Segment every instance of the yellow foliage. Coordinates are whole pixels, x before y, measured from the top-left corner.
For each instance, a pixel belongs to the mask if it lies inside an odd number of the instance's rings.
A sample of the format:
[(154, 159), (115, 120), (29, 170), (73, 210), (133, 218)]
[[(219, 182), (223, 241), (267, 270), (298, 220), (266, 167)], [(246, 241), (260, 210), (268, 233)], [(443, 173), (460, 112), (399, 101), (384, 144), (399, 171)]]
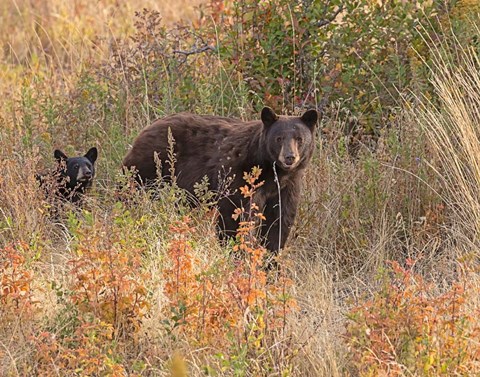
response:
[(188, 376), (188, 372), (187, 367), (185, 360), (182, 356), (181, 354), (177, 353), (176, 352), (172, 358), (170, 367), (171, 377), (186, 377)]

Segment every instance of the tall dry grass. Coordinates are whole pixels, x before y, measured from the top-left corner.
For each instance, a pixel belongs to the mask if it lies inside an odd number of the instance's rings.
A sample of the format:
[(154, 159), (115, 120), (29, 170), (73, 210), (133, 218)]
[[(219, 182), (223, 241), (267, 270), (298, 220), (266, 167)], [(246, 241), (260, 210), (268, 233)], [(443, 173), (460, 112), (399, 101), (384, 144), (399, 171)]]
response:
[(479, 107), (480, 101), (479, 89), (480, 77), (478, 73), (479, 61), (478, 56), (473, 49), (458, 44), (456, 56), (447, 55), (441, 47), (433, 49), (436, 57), (431, 68), (434, 73), (432, 82), (438, 95), (438, 104), (421, 98), (422, 105), (416, 115), (424, 128), (435, 150), (435, 156), (440, 163), (436, 170), (443, 180), (445, 192), (443, 197), (447, 204), (455, 215), (455, 221), (460, 237), (465, 237), (475, 245), (479, 234), (480, 218), (479, 190), (480, 186), (480, 165), (479, 161), (480, 149), (480, 135), (478, 127), (480, 119)]
[(83, 68), (96, 61), (108, 58), (114, 45), (131, 35), (134, 29), (134, 13), (145, 8), (160, 11), (165, 24), (170, 25), (181, 20), (188, 22), (194, 19), (195, 9), (202, 5), (202, 1), (181, 1), (169, 2), (147, 1), (124, 1), (105, 0), (93, 2), (88, 0), (64, 1), (49, 0), (45, 1), (10, 0), (0, 3), (0, 20), (2, 31), (0, 42), (2, 50), (0, 81), (2, 95), (1, 104), (9, 103), (13, 98), (18, 99), (19, 81), (36, 83), (46, 81), (46, 91), (51, 90), (63, 92), (71, 90), (75, 83), (76, 76)]

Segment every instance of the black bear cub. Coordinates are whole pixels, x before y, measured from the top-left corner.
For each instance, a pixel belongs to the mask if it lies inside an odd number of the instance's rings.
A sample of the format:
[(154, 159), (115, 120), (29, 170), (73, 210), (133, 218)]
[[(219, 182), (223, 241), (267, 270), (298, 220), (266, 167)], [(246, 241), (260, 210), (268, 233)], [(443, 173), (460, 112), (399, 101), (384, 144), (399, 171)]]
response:
[(57, 166), (53, 171), (47, 174), (37, 175), (37, 179), (40, 181), (40, 185), (44, 188), (48, 195), (53, 195), (58, 198), (75, 203), (79, 201), (85, 193), (92, 185), (95, 174), (95, 164), (98, 155), (97, 148), (93, 147), (83, 156), (75, 157), (70, 158), (58, 149), (54, 151), (54, 156), (57, 161)]
[(315, 129), (318, 118), (317, 110), (308, 110), (301, 116), (280, 116), (266, 106), (261, 113), (261, 120), (248, 122), (232, 118), (182, 113), (165, 117), (144, 128), (134, 142), (132, 148), (124, 158), (123, 165), (128, 169), (134, 170), (138, 181), (146, 183), (157, 178), (157, 169), (154, 156), (156, 152), (161, 162), (162, 178), (168, 181), (170, 168), (168, 157), (168, 137), (169, 129), (174, 139), (176, 185), (194, 195), (194, 184), (206, 176), (212, 191), (222, 191), (226, 176), (230, 178), (228, 193), (220, 192), (218, 205), (220, 238), (234, 236), (239, 224), (231, 217), (236, 207), (248, 208), (248, 201), (241, 194), (239, 188), (245, 185), (244, 172), (250, 172), (255, 165), (263, 169), (259, 180), (265, 183), (257, 190), (253, 200), (263, 213), (266, 219), (262, 224), (261, 233), (263, 244), (271, 251), (275, 252), (284, 246), (295, 218), (300, 195), (302, 176), (312, 156), (315, 144)]

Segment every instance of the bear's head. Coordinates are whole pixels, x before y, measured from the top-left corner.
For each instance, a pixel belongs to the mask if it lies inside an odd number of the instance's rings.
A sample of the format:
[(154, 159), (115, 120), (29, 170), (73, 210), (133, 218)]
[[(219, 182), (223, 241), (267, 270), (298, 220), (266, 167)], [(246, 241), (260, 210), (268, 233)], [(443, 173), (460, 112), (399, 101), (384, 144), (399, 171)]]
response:
[(318, 120), (318, 112), (315, 110), (307, 110), (301, 117), (289, 116), (278, 116), (270, 107), (264, 107), (261, 114), (261, 119), (263, 123), (266, 145), (266, 151), (270, 160), (284, 171), (293, 171), (311, 158), (314, 147), (314, 137), (315, 127)]
[(75, 188), (79, 186), (83, 186), (87, 187), (91, 185), (95, 174), (95, 163), (98, 153), (97, 148), (92, 147), (84, 156), (68, 158), (63, 152), (58, 149), (54, 151), (54, 156), (59, 164), (59, 173), (67, 180), (67, 185), (71, 188)]

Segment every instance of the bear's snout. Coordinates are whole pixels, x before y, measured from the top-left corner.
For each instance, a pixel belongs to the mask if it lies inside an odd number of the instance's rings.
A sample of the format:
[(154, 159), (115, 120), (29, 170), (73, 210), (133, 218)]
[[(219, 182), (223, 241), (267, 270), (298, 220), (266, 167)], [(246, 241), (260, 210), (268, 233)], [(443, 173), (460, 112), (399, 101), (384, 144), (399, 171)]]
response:
[(294, 168), (299, 161), (299, 152), (297, 143), (294, 138), (290, 138), (285, 140), (282, 146), (278, 155), (278, 160), (281, 164), (281, 167), (286, 170), (290, 170)]
[(295, 156), (293, 154), (289, 154), (284, 157), (285, 163), (286, 165), (290, 166), (294, 164), (295, 160)]
[(91, 180), (93, 176), (93, 172), (88, 167), (85, 167), (81, 168), (78, 174), (77, 179), (79, 181), (87, 181)]

